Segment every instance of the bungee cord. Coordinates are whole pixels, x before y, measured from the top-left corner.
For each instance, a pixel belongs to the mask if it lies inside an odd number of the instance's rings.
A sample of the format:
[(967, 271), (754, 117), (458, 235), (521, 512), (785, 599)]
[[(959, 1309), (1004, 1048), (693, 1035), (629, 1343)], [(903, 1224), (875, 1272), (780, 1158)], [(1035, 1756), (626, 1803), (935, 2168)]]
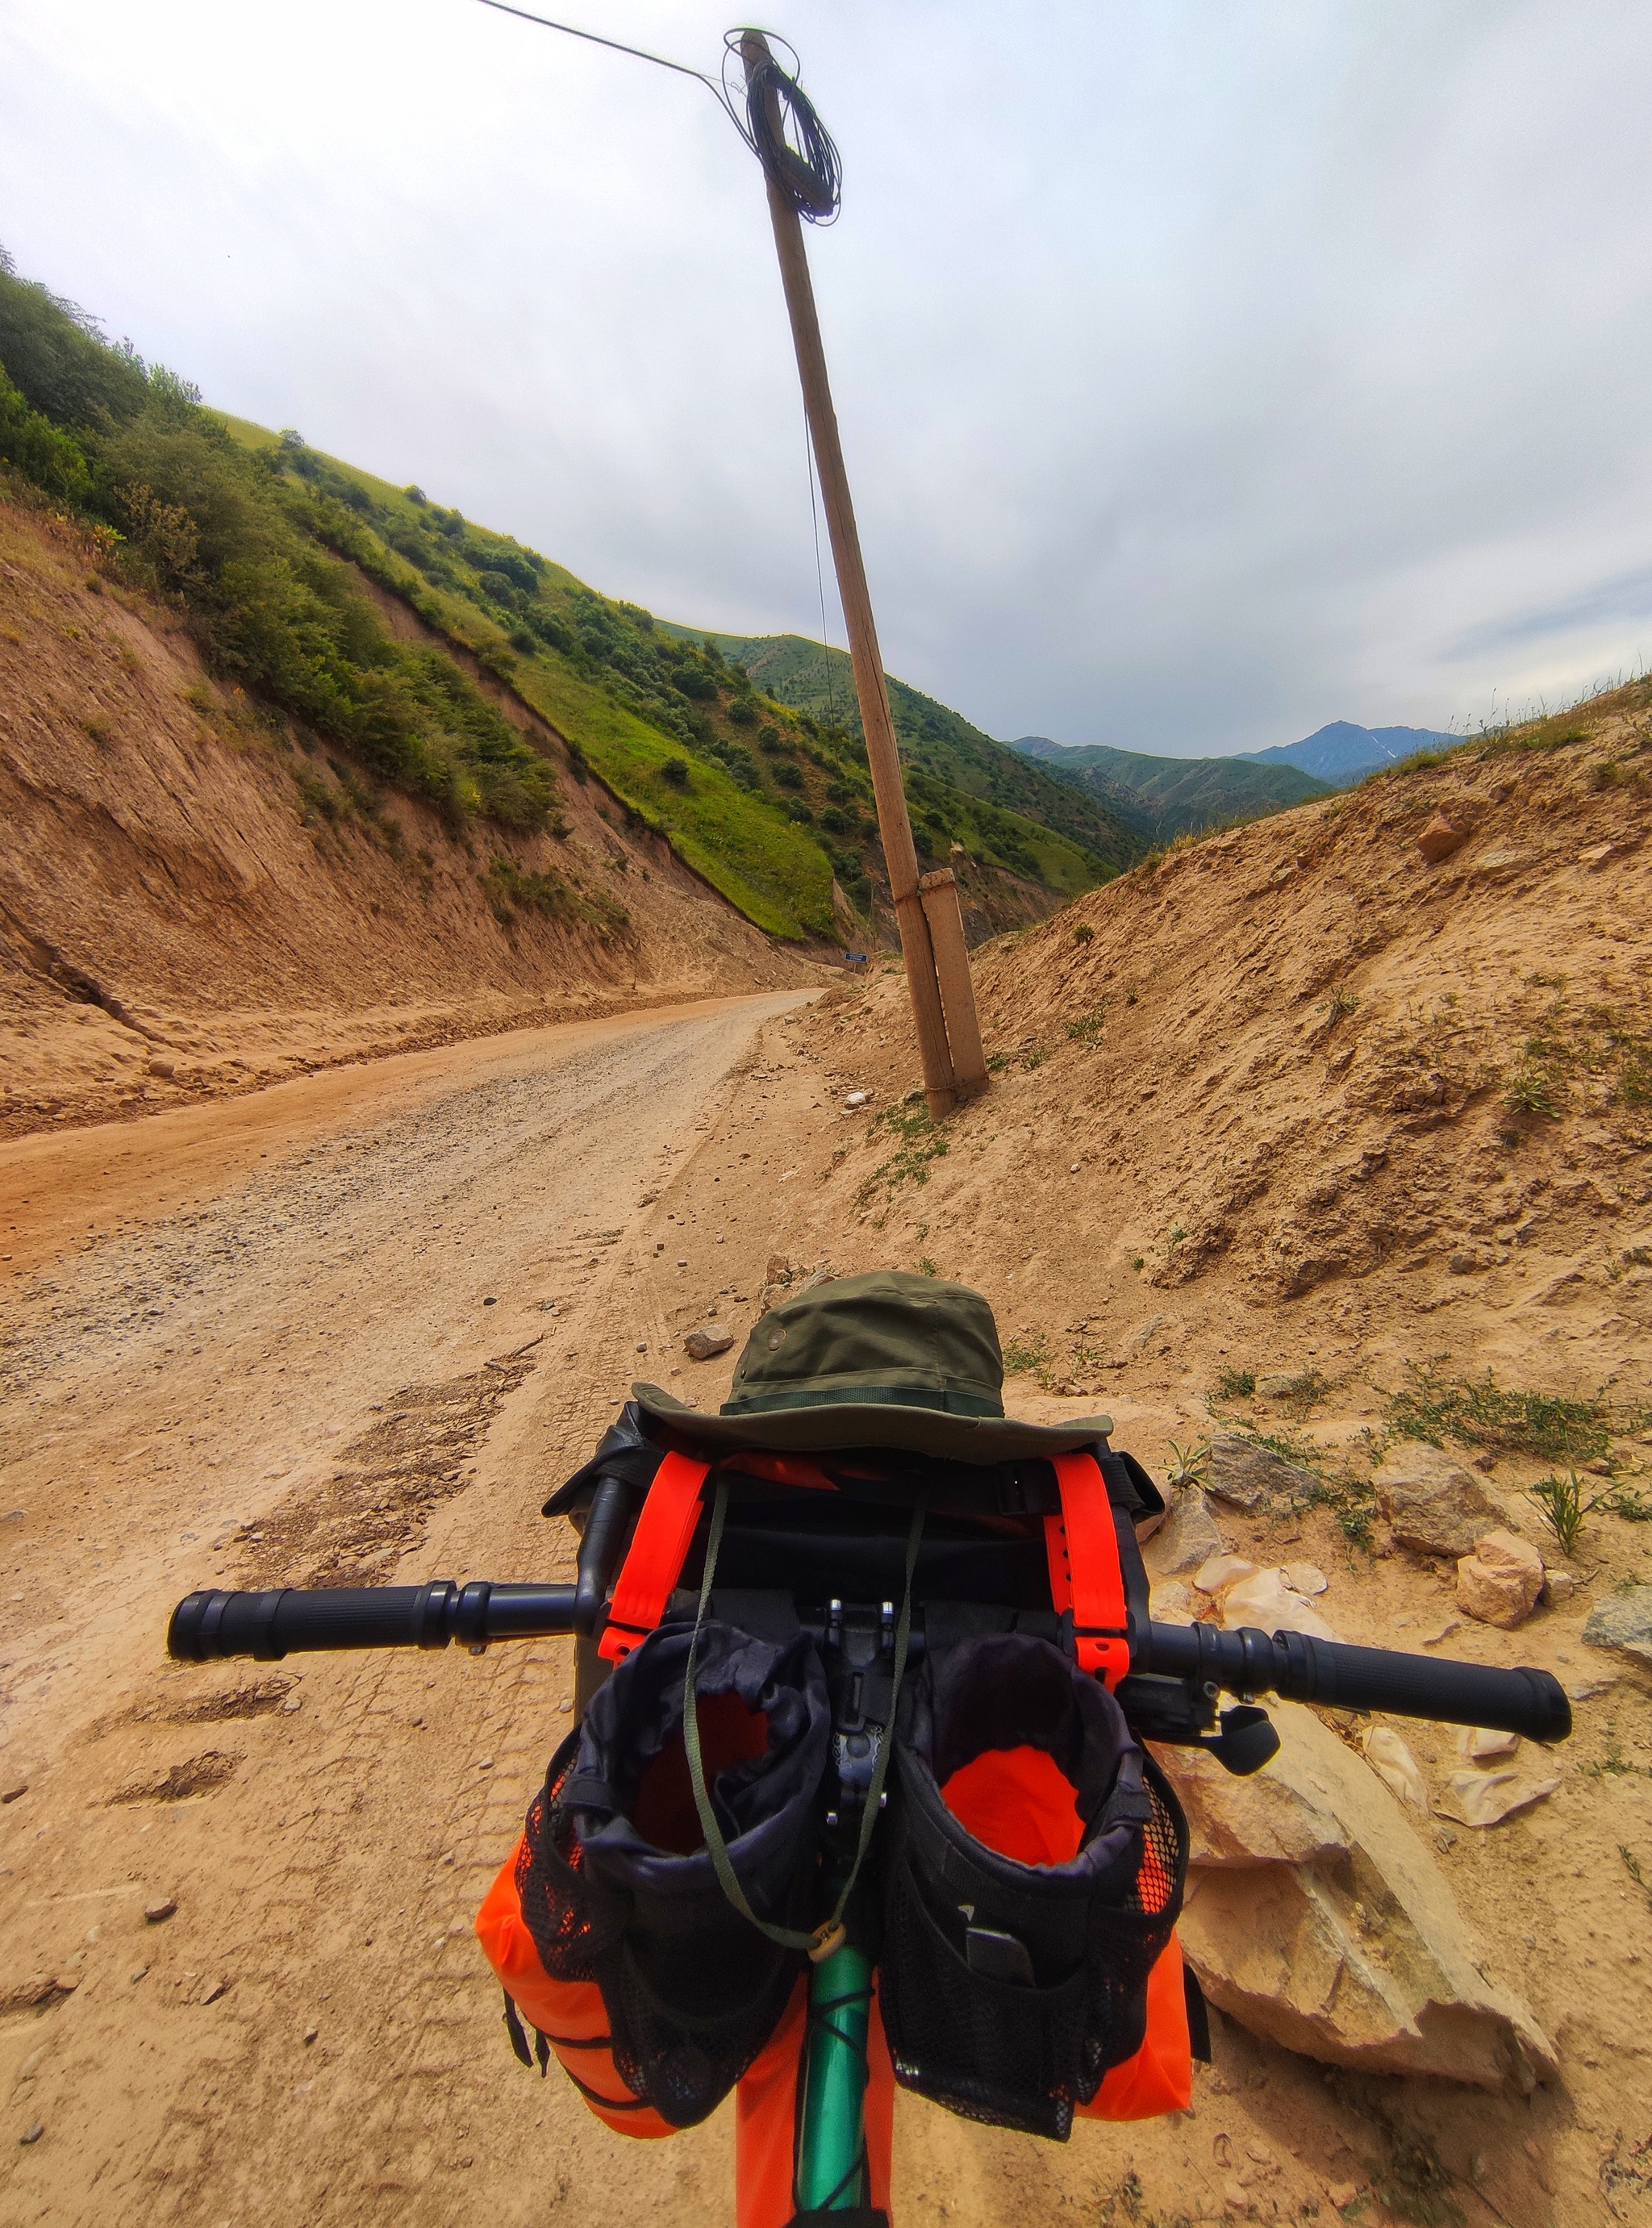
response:
[(737, 27), (726, 33), (720, 79), (654, 53), (512, 5), (509, 0), (479, 0), (479, 4), (515, 18), (640, 60), (700, 82), (709, 91), (750, 150), (758, 157), (769, 180), (803, 220), (819, 226), (834, 221), (841, 206), (841, 161), (836, 146), (798, 83), (799, 59), (789, 43), (773, 33), (762, 35), (790, 57), (790, 68), (771, 54), (746, 74), (740, 43), (751, 27)]

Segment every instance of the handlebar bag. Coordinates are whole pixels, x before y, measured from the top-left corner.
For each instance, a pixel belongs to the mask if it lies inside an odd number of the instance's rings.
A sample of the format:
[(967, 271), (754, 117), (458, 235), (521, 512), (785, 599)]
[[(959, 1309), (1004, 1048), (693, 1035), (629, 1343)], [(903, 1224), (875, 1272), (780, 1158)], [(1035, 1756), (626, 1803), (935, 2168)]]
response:
[(1130, 1733), (1114, 1696), (1046, 1640), (1012, 1632), (964, 1639), (927, 1658), (901, 1700), (882, 1884), (881, 2004), (897, 2081), (968, 2118), (1064, 2141), (1109, 2071), (1140, 2050), (1147, 2030), (1149, 1978), (1171, 1939), (1185, 1882), (1188, 1835), (1174, 1793)]
[[(627, 2089), (676, 2128), (703, 2121), (761, 2052), (780, 2019), (805, 1959), (771, 1941), (729, 1903), (717, 1878), (694, 1803), (682, 1735), (683, 1691), (691, 1634), (680, 1626), (653, 1632), (593, 1696), (582, 1722), (558, 1751), (527, 1820), (525, 1863), (518, 1870), (522, 1915), (546, 1974), (556, 1980), (595, 1982), (608, 2016), (613, 2064)], [(821, 1657), (807, 1634), (778, 1643), (711, 1620), (701, 1626), (695, 1693), (705, 1778), (733, 1866), (754, 1915), (769, 1924), (805, 1931), (813, 1914), (817, 1831), (816, 1797), (829, 1755), (830, 1712)]]

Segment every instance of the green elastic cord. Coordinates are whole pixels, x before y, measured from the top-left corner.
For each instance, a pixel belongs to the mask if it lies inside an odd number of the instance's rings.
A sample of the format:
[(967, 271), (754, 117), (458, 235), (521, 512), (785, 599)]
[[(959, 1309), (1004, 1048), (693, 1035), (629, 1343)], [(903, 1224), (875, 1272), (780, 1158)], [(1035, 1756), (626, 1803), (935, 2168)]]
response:
[(712, 1804), (704, 1774), (697, 1718), (695, 1684), (700, 1632), (708, 1607), (727, 1506), (727, 1483), (720, 1475), (715, 1489), (701, 1586), (686, 1672), (683, 1716), (684, 1744), (697, 1813), (719, 1881), (728, 1901), (766, 1937), (784, 1947), (817, 1954), (836, 1933), (864, 1859), (878, 1817), (893, 1738), (895, 1715), (908, 1653), (913, 1576), (925, 1513), (922, 1500), (914, 1508), (906, 1549), (903, 1600), (896, 1628), (890, 1719), (878, 1749), (865, 1802), (855, 1858), (830, 1917), (810, 1932), (784, 1928), (760, 1919), (752, 1910), (733, 1865)]

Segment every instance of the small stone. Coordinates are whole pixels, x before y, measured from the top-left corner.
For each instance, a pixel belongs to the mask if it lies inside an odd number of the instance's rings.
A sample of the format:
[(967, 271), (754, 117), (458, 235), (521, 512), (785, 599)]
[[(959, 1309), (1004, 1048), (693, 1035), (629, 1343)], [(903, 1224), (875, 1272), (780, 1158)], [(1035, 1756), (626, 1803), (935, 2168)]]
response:
[(1298, 1386), (1298, 1378), (1291, 1373), (1271, 1373), (1258, 1376), (1256, 1386), (1257, 1394), (1261, 1398), (1276, 1399), (1290, 1398)]
[(1436, 1646), (1455, 1631), (1460, 1629), (1460, 1619), (1454, 1616), (1449, 1616), (1435, 1623), (1420, 1636), (1422, 1645), (1430, 1647)]
[(1403, 1442), (1391, 1450), (1372, 1480), (1379, 1505), (1398, 1542), (1433, 1554), (1463, 1556), (1470, 1553), (1480, 1538), (1496, 1526), (1499, 1512), (1476, 1476), (1444, 1451), (1420, 1442)]
[(290, 1694), (284, 1699), (281, 1706), (284, 1712), (289, 1713), (298, 1713), (303, 1706), (301, 1698), (296, 1694)]
[(208, 2005), (219, 2000), (226, 1994), (228, 1984), (225, 1980), (221, 1979), (208, 1983), (199, 1999), (202, 2005)]
[(1227, 1588), (1222, 1595), (1222, 1629), (1230, 1631), (1255, 1628), (1269, 1634), (1293, 1630), (1319, 1639), (1333, 1641), (1340, 1637), (1304, 1597), (1285, 1586), (1281, 1571), (1271, 1568)]
[(176, 1064), (171, 1060), (152, 1057), (148, 1063), (148, 1072), (153, 1077), (166, 1079), (172, 1079), (176, 1071)]
[(1329, 1578), (1318, 1566), (1308, 1562), (1293, 1562), (1283, 1566), (1286, 1581), (1294, 1591), (1306, 1596), (1319, 1596), (1329, 1590)]
[(556, 1706), (558, 1713), (564, 1714), (571, 1713), (573, 1706), (572, 1698), (567, 1695), (559, 1698)]
[(868, 1101), (869, 1094), (864, 1091), (855, 1091), (848, 1094), (843, 1102), (846, 1110), (854, 1111), (864, 1106)]
[(1248, 1511), (1277, 1495), (1286, 1498), (1307, 1495), (1318, 1487), (1318, 1480), (1311, 1471), (1291, 1462), (1242, 1432), (1222, 1432), (1213, 1438), (1207, 1473), (1207, 1489), (1217, 1500)]
[(48, 2046), (42, 2045), (29, 2054), (17, 2068), (16, 2078), (19, 2081), (32, 2078), (48, 2055)]
[(145, 1904), (144, 1913), (145, 1920), (150, 1924), (157, 1924), (165, 1921), (176, 1914), (177, 1905), (175, 1898), (167, 1898)]
[(141, 1982), (147, 1975), (150, 1968), (145, 1964), (132, 1969), (129, 1974), (129, 1985), (135, 1985)]
[(1495, 1824), (1551, 1795), (1560, 1783), (1558, 1775), (1521, 1786), (1514, 1769), (1499, 1771), (1457, 1770), (1447, 1776), (1447, 1791), (1438, 1805), (1444, 1814), (1470, 1828), (1483, 1828)]
[(30, 2124), (19, 2139), (21, 2148), (29, 2146), (38, 2142), (43, 2135), (44, 2128), (42, 2123), (37, 2121)]
[(1604, 1677), (1579, 1681), (1567, 1686), (1566, 1690), (1569, 1699), (1575, 1703), (1597, 1698), (1614, 1687), (1617, 1682), (1615, 1674)]
[(1374, 1725), (1365, 1735), (1364, 1751), (1367, 1761), (1393, 1795), (1425, 1817), (1430, 1816), (1431, 1807), (1422, 1774), (1408, 1746), (1390, 1726)]
[(494, 1768), (495, 1761), (492, 1757), (489, 1757), (477, 1761), (476, 1767), (479, 1771), (486, 1771), (490, 1770)]
[(1207, 1559), (1194, 1575), (1193, 1585), (1206, 1594), (1213, 1595), (1257, 1576), (1259, 1566), (1251, 1560), (1233, 1554), (1221, 1553)]
[(1458, 1560), (1456, 1604), (1467, 1615), (1504, 1629), (1513, 1629), (1524, 1622), (1534, 1608), (1544, 1585), (1544, 1567), (1539, 1552), (1514, 1534), (1501, 1529), (1489, 1532), (1478, 1542), (1475, 1553)]
[(1186, 1489), (1167, 1496), (1171, 1505), (1165, 1521), (1146, 1543), (1143, 1555), (1150, 1575), (1156, 1580), (1188, 1575), (1224, 1551), (1225, 1545), (1204, 1494), (1196, 1489)]
[(491, 1307), (497, 1304), (496, 1296), (489, 1296), (483, 1298), (482, 1304), (485, 1307)]
[(1582, 1638), (1590, 1646), (1616, 1651), (1652, 1669), (1652, 1585), (1642, 1584), (1614, 1596), (1592, 1610), (1584, 1628)]
[(0, 1804), (9, 1804), (21, 1799), (28, 1791), (28, 1782), (18, 1782), (0, 1791)]
[(1578, 1590), (1578, 1581), (1572, 1573), (1557, 1570), (1552, 1570), (1546, 1572), (1544, 1599), (1553, 1606), (1572, 1600)]
[(1195, 1603), (1189, 1587), (1180, 1580), (1172, 1578), (1152, 1585), (1149, 1592), (1149, 1609), (1150, 1620), (1159, 1623), (1188, 1623), (1194, 1621)]
[(1451, 855), (1466, 840), (1466, 831), (1457, 829), (1444, 815), (1437, 813), (1417, 837), (1418, 848), (1427, 863), (1435, 864)]
[(716, 1323), (708, 1323), (689, 1332), (684, 1341), (684, 1348), (689, 1358), (695, 1360), (705, 1360), (727, 1352), (733, 1344), (733, 1333), (731, 1329)]
[(312, 2045), (317, 2040), (319, 2031), (318, 2026), (312, 2025), (304, 2031), (302, 2039), (305, 2047)]
[(1459, 1731), (1456, 1745), (1458, 1753), (1466, 1762), (1482, 1763), (1514, 1754), (1520, 1746), (1519, 1736), (1511, 1732), (1477, 1727), (1464, 1727)]

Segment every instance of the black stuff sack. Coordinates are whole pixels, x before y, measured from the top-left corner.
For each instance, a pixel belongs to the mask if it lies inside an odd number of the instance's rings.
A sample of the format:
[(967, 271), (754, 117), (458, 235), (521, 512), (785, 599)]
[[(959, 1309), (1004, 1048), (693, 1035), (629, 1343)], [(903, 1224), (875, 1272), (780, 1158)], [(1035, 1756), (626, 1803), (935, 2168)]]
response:
[[(613, 2061), (627, 2087), (675, 2127), (704, 2120), (760, 2052), (781, 2018), (805, 1958), (772, 1942), (728, 1902), (705, 1846), (692, 1792), (682, 1732), (683, 1692), (691, 1634), (682, 1627), (657, 1629), (614, 1670), (554, 1760), (527, 1821), (528, 1861), (518, 1875), (522, 1913), (546, 1972), (556, 1979), (595, 1981), (610, 2020)], [(696, 1677), (697, 1713), (706, 1783), (734, 1871), (753, 1913), (768, 1924), (804, 1930), (814, 1917), (817, 1796), (829, 1754), (830, 1711), (820, 1655), (807, 1634), (778, 1644), (714, 1621), (701, 1627)]]
[(1014, 1632), (964, 1639), (927, 1658), (900, 1704), (887, 1844), (882, 1853), (883, 1945), (880, 2001), (898, 2081), (964, 2116), (1062, 2141), (1069, 2135), (1074, 2107), (1089, 2103), (1107, 2071), (1138, 2050), (1145, 2033), (1147, 1978), (1169, 1939), (1180, 1908), (1188, 1856), (1187, 1828), (1173, 1792), (1134, 1738), (1112, 1694), (1047, 1641)]

